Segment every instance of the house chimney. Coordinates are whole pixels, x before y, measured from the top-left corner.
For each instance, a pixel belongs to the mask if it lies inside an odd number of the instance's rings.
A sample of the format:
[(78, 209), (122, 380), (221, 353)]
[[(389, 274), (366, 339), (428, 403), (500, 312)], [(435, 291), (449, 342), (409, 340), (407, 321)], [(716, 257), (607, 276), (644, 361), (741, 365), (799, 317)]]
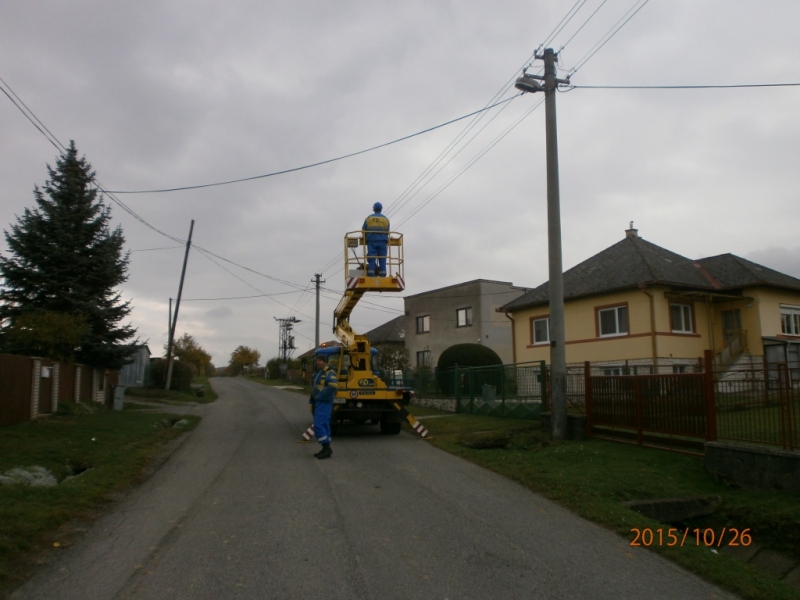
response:
[(626, 235), (626, 238), (638, 238), (638, 230), (633, 227), (633, 221), (631, 221), (630, 224), (630, 228), (625, 231)]

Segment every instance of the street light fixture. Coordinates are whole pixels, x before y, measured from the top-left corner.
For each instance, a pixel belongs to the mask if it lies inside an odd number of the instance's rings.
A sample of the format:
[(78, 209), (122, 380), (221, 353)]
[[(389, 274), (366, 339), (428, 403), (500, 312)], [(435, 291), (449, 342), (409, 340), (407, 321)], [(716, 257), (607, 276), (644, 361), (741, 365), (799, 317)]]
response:
[(543, 79), (539, 76), (533, 76), (526, 73), (517, 79), (515, 84), (515, 88), (523, 92), (533, 93), (542, 91), (545, 91), (541, 83), (536, 79)]

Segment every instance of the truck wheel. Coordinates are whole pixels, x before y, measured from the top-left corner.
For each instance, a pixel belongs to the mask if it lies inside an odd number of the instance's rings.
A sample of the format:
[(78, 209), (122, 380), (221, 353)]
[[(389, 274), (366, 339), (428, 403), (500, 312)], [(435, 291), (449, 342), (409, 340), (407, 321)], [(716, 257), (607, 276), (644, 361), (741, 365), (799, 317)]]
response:
[(339, 421), (336, 421), (338, 420), (332, 418), (331, 421), (330, 425), (330, 429), (331, 435), (332, 437), (338, 434), (339, 425)]
[(396, 421), (389, 421), (385, 419), (381, 419), (380, 424), (381, 433), (385, 435), (396, 435), (400, 433), (401, 427), (401, 423)]

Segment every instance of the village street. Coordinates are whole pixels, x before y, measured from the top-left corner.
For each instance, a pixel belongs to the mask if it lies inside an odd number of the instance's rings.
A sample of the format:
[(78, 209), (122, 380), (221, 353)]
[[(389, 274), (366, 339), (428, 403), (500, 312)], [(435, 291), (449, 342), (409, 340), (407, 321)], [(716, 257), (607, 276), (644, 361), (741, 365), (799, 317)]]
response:
[(377, 427), (343, 432), (334, 439), (332, 460), (315, 460), (318, 444), (298, 442), (311, 420), (304, 396), (241, 379), (217, 378), (212, 382), (221, 397), (215, 402), (193, 408), (203, 419), (155, 474), (123, 500), (10, 597), (17, 599), (101, 599), (334, 598), (348, 599), (623, 598), (728, 598), (732, 597), (643, 548), (630, 548), (628, 541), (579, 518), (506, 479), (443, 452), (405, 431), (397, 436), (381, 436)]

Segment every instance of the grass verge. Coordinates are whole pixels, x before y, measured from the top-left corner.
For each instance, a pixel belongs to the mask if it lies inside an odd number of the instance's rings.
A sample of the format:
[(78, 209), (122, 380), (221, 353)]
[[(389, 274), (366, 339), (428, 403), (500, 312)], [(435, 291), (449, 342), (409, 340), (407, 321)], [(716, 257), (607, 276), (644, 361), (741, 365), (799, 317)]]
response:
[[(692, 532), (683, 546), (658, 545), (657, 538), (650, 548), (709, 581), (749, 599), (797, 599), (800, 590), (731, 556), (724, 547), (710, 548), (696, 542), (694, 529), (714, 529), (717, 539), (723, 528), (748, 529), (754, 543), (800, 560), (800, 497), (796, 494), (774, 490), (742, 490), (715, 481), (706, 474), (702, 457), (597, 440), (553, 442), (548, 434), (540, 429), (538, 422), (468, 415), (452, 415), (423, 419), (433, 445), (512, 479), (583, 517), (614, 531), (629, 541), (633, 541), (632, 528), (662, 530), (665, 539), (670, 527), (689, 528)], [(724, 504), (711, 516), (673, 526), (653, 521), (622, 505), (625, 501), (657, 498), (718, 495)], [(448, 415), (440, 411), (414, 406), (409, 408), (415, 416)]]
[[(0, 475), (14, 468), (45, 467), (59, 483), (51, 488), (28, 485), (0, 485), (0, 597), (24, 580), (42, 555), (43, 550), (63, 547), (69, 543), (69, 524), (92, 515), (120, 492), (145, 478), (147, 469), (164, 449), (164, 445), (196, 425), (199, 417), (146, 413), (134, 410), (111, 411), (102, 406), (66, 403), (59, 406), (59, 414), (44, 419), (3, 427), (0, 433)], [(186, 420), (184, 425), (173, 426), (182, 418)]]
[[(213, 389), (209, 382), (207, 377), (194, 377), (192, 381), (192, 391), (183, 392), (174, 390), (167, 390), (151, 388), (142, 388), (128, 387), (125, 391), (126, 402), (130, 399), (154, 400), (163, 402), (184, 403), (192, 402), (197, 403), (209, 403), (214, 401), (219, 397)], [(197, 394), (198, 389), (202, 389), (202, 395)]]

